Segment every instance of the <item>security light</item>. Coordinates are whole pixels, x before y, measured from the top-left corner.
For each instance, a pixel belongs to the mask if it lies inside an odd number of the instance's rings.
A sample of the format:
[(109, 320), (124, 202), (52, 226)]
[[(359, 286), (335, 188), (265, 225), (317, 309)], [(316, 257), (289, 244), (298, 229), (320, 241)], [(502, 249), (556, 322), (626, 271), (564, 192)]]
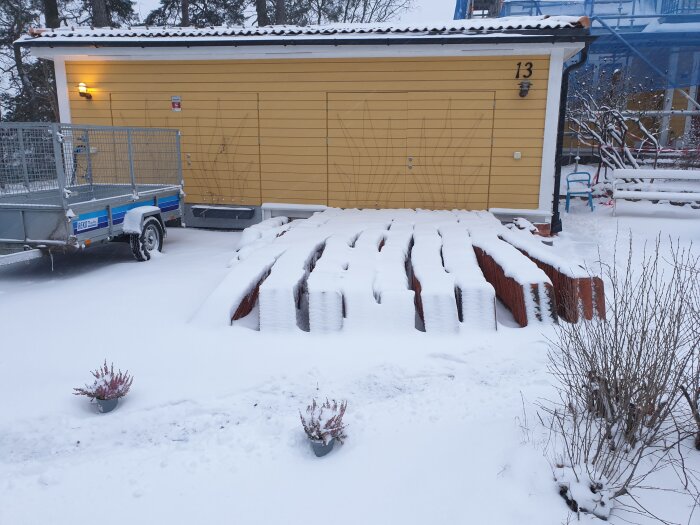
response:
[(520, 89), (519, 94), (519, 96), (523, 98), (527, 96), (532, 85), (531, 81), (525, 81), (521, 81), (519, 84)]
[(87, 99), (91, 99), (92, 95), (88, 92), (88, 86), (84, 83), (82, 82), (78, 84), (78, 87), (79, 95)]

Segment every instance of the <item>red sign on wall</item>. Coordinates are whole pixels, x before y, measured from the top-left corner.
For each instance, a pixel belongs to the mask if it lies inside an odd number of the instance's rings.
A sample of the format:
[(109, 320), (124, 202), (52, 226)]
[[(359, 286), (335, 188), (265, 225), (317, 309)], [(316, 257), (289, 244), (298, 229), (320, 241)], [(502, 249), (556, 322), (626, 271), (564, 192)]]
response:
[(172, 96), (171, 99), (171, 110), (177, 112), (181, 111), (181, 97), (179, 96)]

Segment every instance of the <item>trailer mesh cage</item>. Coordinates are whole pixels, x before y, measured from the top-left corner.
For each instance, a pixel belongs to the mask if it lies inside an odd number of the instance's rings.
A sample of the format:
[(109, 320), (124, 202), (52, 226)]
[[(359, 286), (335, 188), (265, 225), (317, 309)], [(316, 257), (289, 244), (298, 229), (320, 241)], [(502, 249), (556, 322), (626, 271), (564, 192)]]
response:
[(74, 203), (111, 198), (126, 195), (137, 195), (166, 186), (182, 184), (179, 131), (171, 129), (112, 127), (48, 123), (0, 123), (0, 203), (32, 204), (67, 207)]

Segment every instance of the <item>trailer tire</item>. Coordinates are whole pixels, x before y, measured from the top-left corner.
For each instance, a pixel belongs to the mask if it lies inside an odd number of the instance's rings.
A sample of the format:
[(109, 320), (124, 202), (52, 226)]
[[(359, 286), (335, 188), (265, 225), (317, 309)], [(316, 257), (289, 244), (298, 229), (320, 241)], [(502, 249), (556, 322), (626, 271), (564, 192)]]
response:
[(140, 262), (148, 261), (151, 257), (151, 252), (162, 250), (164, 235), (164, 231), (160, 221), (155, 217), (149, 217), (144, 220), (141, 234), (130, 234), (129, 239), (132, 252), (136, 260)]

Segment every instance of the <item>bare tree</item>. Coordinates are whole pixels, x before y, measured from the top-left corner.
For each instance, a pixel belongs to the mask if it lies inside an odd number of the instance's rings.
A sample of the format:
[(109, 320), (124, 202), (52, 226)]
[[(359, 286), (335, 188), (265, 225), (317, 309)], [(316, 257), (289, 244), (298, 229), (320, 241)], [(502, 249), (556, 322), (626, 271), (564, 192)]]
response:
[(338, 21), (350, 23), (359, 23), (382, 22), (390, 20), (402, 12), (412, 7), (412, 0), (341, 0), (342, 16)]
[(364, 23), (389, 21), (410, 8), (413, 4), (413, 0), (255, 0), (255, 6), (259, 26), (269, 25), (271, 20), (276, 24), (292, 24), (301, 25), (335, 23)]
[(609, 168), (639, 168), (642, 161), (651, 155), (654, 169), (657, 163), (662, 149), (659, 140), (661, 130), (656, 119), (649, 118), (649, 111), (654, 110), (660, 101), (656, 97), (647, 98), (640, 102), (633, 96), (640, 86), (631, 86), (624, 81), (625, 76), (621, 70), (616, 71), (607, 79), (604, 74), (598, 79), (594, 79), (592, 69), (580, 74), (567, 104), (567, 118), (569, 129), (580, 145), (593, 148), (599, 157), (601, 164)]

